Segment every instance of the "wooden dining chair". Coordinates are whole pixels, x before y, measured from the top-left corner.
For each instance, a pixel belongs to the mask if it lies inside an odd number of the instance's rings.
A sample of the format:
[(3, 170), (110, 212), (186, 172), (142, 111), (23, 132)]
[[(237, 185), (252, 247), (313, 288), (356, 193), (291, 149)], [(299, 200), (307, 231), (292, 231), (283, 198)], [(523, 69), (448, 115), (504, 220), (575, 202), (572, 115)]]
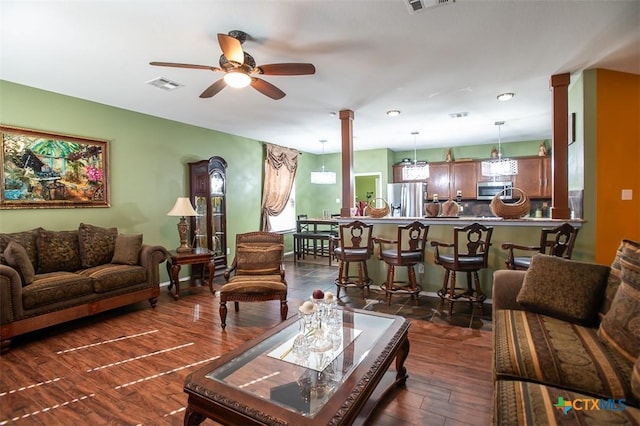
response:
[[(513, 270), (527, 270), (531, 262), (532, 252), (545, 254), (560, 257), (567, 259), (571, 259), (572, 254), (579, 228), (575, 227), (568, 223), (564, 223), (554, 228), (545, 228), (541, 230), (540, 243), (536, 246), (528, 246), (515, 244), (510, 242), (501, 244), (502, 249), (507, 251), (507, 257), (505, 261), (506, 267)], [(520, 252), (527, 252), (531, 253), (529, 256)]]
[[(482, 292), (478, 272), (488, 267), (488, 258), (492, 235), (493, 227), (484, 226), (476, 222), (464, 227), (454, 227), (453, 243), (447, 243), (432, 241), (431, 244), (435, 249), (434, 262), (445, 269), (443, 285), (437, 293), (442, 302), (448, 301), (449, 315), (452, 315), (454, 302), (465, 301), (471, 304), (473, 309), (474, 303), (479, 305), (481, 315), (483, 309), (483, 305), (486, 295)], [(467, 283), (466, 287), (458, 286), (456, 281), (458, 272), (466, 273)]]

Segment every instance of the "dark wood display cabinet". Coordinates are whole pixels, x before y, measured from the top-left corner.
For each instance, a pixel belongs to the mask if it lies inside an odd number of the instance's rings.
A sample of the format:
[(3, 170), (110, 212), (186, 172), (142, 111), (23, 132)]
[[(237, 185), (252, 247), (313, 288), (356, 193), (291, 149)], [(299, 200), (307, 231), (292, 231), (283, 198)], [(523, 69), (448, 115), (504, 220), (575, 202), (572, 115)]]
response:
[[(191, 217), (191, 239), (194, 250), (207, 249), (214, 253), (214, 275), (221, 275), (227, 267), (226, 203), (226, 173), (227, 163), (222, 157), (214, 156), (206, 160), (189, 163), (190, 181), (190, 199), (199, 216)], [(202, 277), (208, 277), (208, 270), (203, 271), (203, 265), (191, 265), (191, 272), (192, 280)]]

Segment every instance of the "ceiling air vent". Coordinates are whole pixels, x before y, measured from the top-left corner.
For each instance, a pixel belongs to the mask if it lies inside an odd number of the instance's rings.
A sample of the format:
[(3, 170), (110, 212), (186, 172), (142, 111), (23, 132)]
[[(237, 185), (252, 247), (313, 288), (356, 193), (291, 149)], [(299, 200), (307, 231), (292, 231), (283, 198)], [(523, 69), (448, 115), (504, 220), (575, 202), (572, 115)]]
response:
[(451, 3), (455, 3), (455, 0), (407, 0), (408, 5), (410, 13), (415, 13), (424, 10), (424, 9), (442, 5), (450, 4)]
[(177, 89), (183, 86), (182, 84), (178, 83), (162, 77), (158, 77), (154, 79), (148, 81), (145, 83), (169, 91)]

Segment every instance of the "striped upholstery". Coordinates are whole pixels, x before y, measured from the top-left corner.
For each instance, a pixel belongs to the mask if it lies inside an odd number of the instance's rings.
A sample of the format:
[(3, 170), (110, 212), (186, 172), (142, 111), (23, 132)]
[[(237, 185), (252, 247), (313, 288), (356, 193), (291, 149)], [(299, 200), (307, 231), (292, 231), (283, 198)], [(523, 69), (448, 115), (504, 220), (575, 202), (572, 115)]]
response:
[(130, 287), (132, 283), (143, 283), (147, 281), (147, 272), (144, 267), (135, 265), (113, 264), (108, 263), (79, 271), (77, 273), (92, 279), (95, 293), (103, 293), (122, 288)]
[(631, 375), (633, 364), (601, 341), (595, 328), (584, 327), (551, 317), (526, 311), (506, 310), (495, 311), (494, 338), (494, 358), (495, 373), (498, 379), (518, 379), (546, 384), (606, 398), (626, 398), (628, 404), (637, 405), (638, 401), (631, 392)]
[(600, 325), (599, 332), (600, 337), (612, 348), (633, 363), (640, 355), (640, 243), (628, 240), (624, 240), (617, 254), (621, 270), (621, 283), (611, 303), (610, 308), (604, 317)]
[(80, 297), (92, 294), (94, 290), (93, 286), (93, 282), (90, 278), (70, 272), (50, 272), (52, 273), (38, 274), (32, 284), (23, 287), (23, 306), (25, 310), (34, 309), (58, 302), (76, 299)]
[[(498, 425), (538, 426), (543, 425), (582, 425), (586, 426), (621, 425), (637, 425), (640, 418), (640, 409), (617, 403), (609, 406), (619, 409), (602, 409), (596, 410), (589, 402), (576, 400), (592, 399), (591, 396), (540, 384), (521, 381), (501, 380), (496, 385), (494, 392), (494, 398), (495, 402), (493, 424)], [(560, 405), (559, 401), (565, 402), (571, 402), (581, 409), (570, 409), (566, 411), (555, 405)], [(612, 402), (607, 398), (605, 404)]]

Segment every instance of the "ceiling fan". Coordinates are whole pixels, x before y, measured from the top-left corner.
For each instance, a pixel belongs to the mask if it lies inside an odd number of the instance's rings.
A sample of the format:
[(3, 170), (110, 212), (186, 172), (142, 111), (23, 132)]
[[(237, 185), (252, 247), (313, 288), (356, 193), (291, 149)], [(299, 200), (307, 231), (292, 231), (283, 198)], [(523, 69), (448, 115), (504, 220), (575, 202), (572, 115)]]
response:
[(217, 94), (228, 85), (234, 87), (245, 87), (249, 85), (261, 93), (275, 100), (283, 98), (286, 94), (274, 85), (254, 75), (278, 75), (283, 76), (310, 75), (315, 73), (315, 68), (313, 64), (305, 63), (282, 63), (257, 66), (253, 57), (241, 48), (248, 36), (244, 31), (234, 30), (226, 34), (217, 34), (219, 46), (222, 52), (219, 61), (219, 67), (213, 66), (164, 62), (150, 62), (150, 65), (182, 68), (201, 69), (225, 72), (224, 76), (205, 89), (200, 95), (201, 98), (209, 98)]

